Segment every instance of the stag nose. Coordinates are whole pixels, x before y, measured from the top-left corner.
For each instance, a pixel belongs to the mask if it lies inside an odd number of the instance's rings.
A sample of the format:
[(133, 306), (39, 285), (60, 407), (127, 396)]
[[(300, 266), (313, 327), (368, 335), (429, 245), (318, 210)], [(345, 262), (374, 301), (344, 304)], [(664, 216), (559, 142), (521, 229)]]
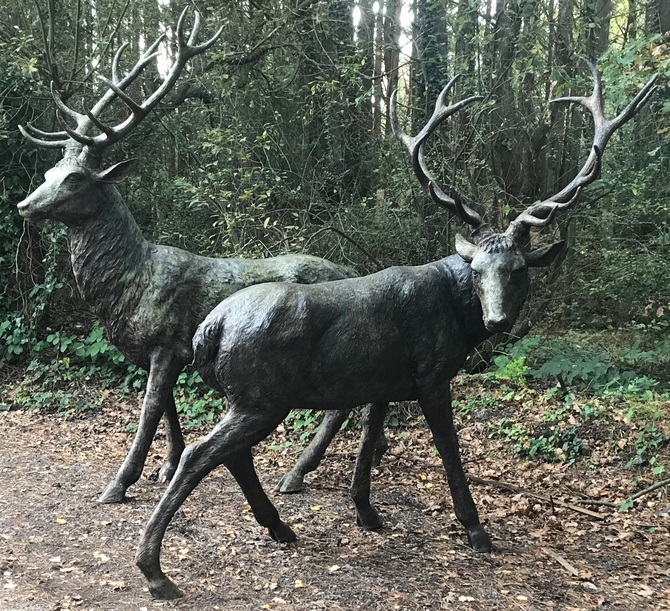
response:
[(19, 214), (23, 215), (28, 209), (30, 205), (29, 199), (27, 198), (17, 204), (17, 207)]
[(498, 317), (490, 317), (485, 319), (484, 322), (485, 327), (489, 332), (493, 333), (497, 333), (502, 332), (508, 329), (509, 325), (509, 318), (506, 316), (500, 316)]

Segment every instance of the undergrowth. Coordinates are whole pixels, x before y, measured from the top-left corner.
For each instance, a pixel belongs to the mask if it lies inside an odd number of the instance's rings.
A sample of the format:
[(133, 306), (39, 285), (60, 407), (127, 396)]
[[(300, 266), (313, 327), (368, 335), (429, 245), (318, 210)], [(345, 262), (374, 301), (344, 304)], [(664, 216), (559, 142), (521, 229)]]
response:
[[(486, 421), (489, 437), (502, 440), (513, 454), (535, 460), (571, 463), (590, 460), (595, 443), (604, 444), (630, 468), (648, 468), (654, 476), (668, 475), (661, 455), (668, 438), (662, 419), (670, 403), (670, 344), (663, 325), (654, 329), (636, 329), (644, 334), (631, 343), (612, 341), (613, 334), (568, 332), (552, 339), (533, 335), (506, 347), (486, 373), (460, 376), (454, 382), (454, 405), (460, 418)], [(121, 396), (142, 397), (146, 383), (146, 372), (127, 361), (120, 352), (106, 341), (102, 329), (97, 325), (85, 336), (54, 331), (38, 342), (25, 341), (18, 326), (6, 325), (0, 328), (3, 344), (0, 362), (8, 363), (22, 356), (27, 362), (25, 378), (5, 384), (0, 390), (0, 410), (16, 406), (76, 414), (99, 408), (105, 395), (98, 391), (105, 388)], [(187, 370), (180, 374), (174, 391), (177, 410), (185, 427), (210, 426), (226, 406), (223, 396), (206, 386), (197, 371)], [(273, 450), (298, 450), (307, 443), (321, 420), (320, 413), (300, 409), (292, 413), (285, 425), (292, 433), (291, 439)], [(386, 423), (393, 428), (401, 427), (418, 413), (402, 404), (392, 405)], [(360, 426), (360, 411), (355, 410), (342, 427)]]

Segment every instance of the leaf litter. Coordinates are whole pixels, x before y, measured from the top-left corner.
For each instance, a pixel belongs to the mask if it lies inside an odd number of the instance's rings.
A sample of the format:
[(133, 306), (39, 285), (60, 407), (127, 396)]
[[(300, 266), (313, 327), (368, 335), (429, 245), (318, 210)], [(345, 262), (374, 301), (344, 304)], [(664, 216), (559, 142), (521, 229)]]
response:
[[(165, 487), (147, 477), (159, 467), (165, 455), (164, 434), (154, 443), (144, 476), (130, 491), (127, 503), (103, 506), (94, 502), (120, 463), (132, 440), (126, 429), (129, 410), (135, 413), (140, 405), (121, 405), (111, 392), (104, 400), (103, 409), (63, 422), (62, 416), (19, 410), (0, 413), (0, 434), (11, 442), (0, 445), (0, 610), (5, 611), (114, 610), (163, 608), (234, 611), (252, 609), (310, 611), (318, 609), (350, 611), (450, 609), (670, 609), (670, 502), (662, 487), (636, 500), (630, 512), (620, 512), (608, 506), (588, 506), (599, 518), (570, 509), (580, 499), (620, 500), (652, 482), (635, 481), (621, 460), (609, 460), (603, 451), (591, 456), (591, 464), (546, 463), (513, 457), (475, 418), (462, 418), (459, 436), (475, 502), (496, 549), (490, 556), (478, 556), (468, 548), (464, 531), (457, 522), (439, 456), (435, 456), (429, 432), (416, 418), (390, 431), (390, 449), (373, 475), (373, 499), (386, 524), (379, 533), (358, 529), (348, 489), (359, 433), (352, 429), (339, 434), (318, 470), (307, 477), (304, 493), (287, 496), (270, 493), (284, 520), (293, 526), (299, 538), (295, 544), (275, 544), (255, 522), (235, 481), (222, 467), (201, 483), (173, 520), (164, 540), (162, 565), (187, 595), (178, 601), (153, 601), (133, 560), (139, 534)], [(283, 427), (255, 450), (257, 470), (267, 492), (296, 459), (297, 444), (287, 448), (290, 427)]]

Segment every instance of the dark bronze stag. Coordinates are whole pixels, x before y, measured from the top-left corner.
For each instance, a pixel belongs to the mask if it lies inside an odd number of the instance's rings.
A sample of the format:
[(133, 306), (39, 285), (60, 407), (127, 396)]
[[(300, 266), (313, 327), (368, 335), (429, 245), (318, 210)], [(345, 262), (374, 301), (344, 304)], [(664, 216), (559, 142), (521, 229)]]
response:
[[(196, 13), (193, 29), (187, 41), (184, 32), (186, 9), (178, 20), (176, 56), (167, 76), (155, 92), (140, 105), (123, 92), (156, 57), (162, 36), (142, 55), (131, 71), (121, 78), (118, 67), (125, 45), (121, 47), (114, 58), (111, 80), (103, 79), (109, 89), (94, 107), (83, 114), (71, 109), (62, 102), (57, 92), (53, 92), (63, 127), (63, 132), (47, 133), (28, 125), (20, 130), (29, 141), (39, 146), (64, 149), (64, 158), (45, 175), (45, 182), (18, 205), (19, 214), (31, 221), (53, 219), (67, 224), (73, 270), (80, 293), (102, 322), (111, 340), (131, 361), (150, 372), (137, 433), (129, 453), (112, 481), (98, 500), (107, 503), (121, 502), (126, 491), (140, 476), (161, 415), (165, 415), (168, 443), (167, 460), (160, 473), (161, 478), (169, 479), (176, 469), (184, 444), (175, 406), (172, 389), (182, 368), (192, 361), (191, 339), (198, 325), (216, 304), (239, 289), (259, 282), (278, 281), (310, 283), (340, 279), (357, 275), (352, 270), (312, 256), (290, 255), (261, 260), (204, 258), (179, 249), (152, 244), (145, 239), (114, 184), (124, 179), (134, 168), (135, 160), (125, 161), (102, 170), (102, 157), (107, 148), (128, 135), (152, 110), (175, 84), (188, 60), (213, 46), (221, 31), (204, 44), (196, 45), (201, 17)], [(122, 100), (130, 110), (128, 118), (117, 126), (108, 126), (99, 119), (100, 113), (115, 98)], [(88, 133), (95, 128), (99, 133), (94, 136)], [(76, 122), (74, 129), (66, 121)]]
[(238, 481), (259, 523), (278, 541), (294, 541), (295, 533), (283, 521), (261, 487), (253, 465), (251, 448), (270, 433), (292, 408), (333, 410), (372, 403), (365, 425), (351, 489), (360, 526), (377, 529), (382, 521), (370, 502), (370, 468), (375, 439), (382, 426), (388, 401), (418, 399), (444, 464), (457, 518), (465, 527), (471, 546), (478, 552), (490, 552), (492, 542), (480, 522), (461, 463), (450, 401), (450, 382), (472, 348), (493, 333), (508, 329), (518, 314), (529, 289), (528, 267), (550, 264), (562, 246), (560, 242), (529, 252), (525, 247), (530, 229), (547, 226), (559, 210), (566, 210), (576, 203), (581, 189), (598, 177), (602, 152), (610, 135), (646, 102), (653, 87), (653, 78), (617, 118), (609, 122), (603, 115), (600, 74), (593, 68), (595, 86), (592, 96), (554, 100), (579, 103), (594, 115), (595, 137), (589, 158), (574, 180), (556, 196), (533, 205), (511, 222), (505, 233), (496, 233), (452, 190), (448, 196), (429, 174), (423, 158), (423, 143), (442, 120), (477, 98), (470, 98), (448, 107), (444, 103), (453, 80), (440, 95), (432, 118), (418, 136), (411, 138), (395, 130), (411, 153), (414, 170), (433, 201), (450, 209), (472, 228), (474, 243), (461, 238), (456, 243), (458, 254), (420, 267), (394, 267), (366, 277), (308, 286), (274, 283), (245, 288), (219, 304), (199, 327), (193, 341), (195, 364), (207, 379), (224, 390), (229, 406), (224, 418), (205, 439), (186, 448), (173, 479), (145, 528), (135, 559), (155, 597), (174, 598), (181, 593), (160, 568), (159, 555), (164, 533), (174, 514), (197, 484), (218, 465), (224, 464)]

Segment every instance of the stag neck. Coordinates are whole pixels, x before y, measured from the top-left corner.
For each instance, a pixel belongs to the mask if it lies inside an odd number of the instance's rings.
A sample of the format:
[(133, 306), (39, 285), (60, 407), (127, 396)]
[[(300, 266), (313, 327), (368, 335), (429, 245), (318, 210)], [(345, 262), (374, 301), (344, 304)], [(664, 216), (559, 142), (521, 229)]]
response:
[(493, 335), (484, 327), (481, 304), (474, 288), (471, 265), (459, 255), (454, 254), (428, 265), (435, 266), (444, 278), (447, 285), (451, 289), (452, 299), (454, 310), (459, 319), (459, 327), (468, 346), (468, 352), (473, 348)]
[(101, 212), (95, 216), (69, 225), (68, 230), (71, 261), (77, 285), (83, 298), (93, 309), (103, 322), (119, 314), (120, 303), (130, 291), (133, 295), (143, 282), (144, 273), (151, 254), (152, 244), (145, 239), (140, 229), (116, 188), (112, 185), (105, 185), (109, 198), (101, 208)]

